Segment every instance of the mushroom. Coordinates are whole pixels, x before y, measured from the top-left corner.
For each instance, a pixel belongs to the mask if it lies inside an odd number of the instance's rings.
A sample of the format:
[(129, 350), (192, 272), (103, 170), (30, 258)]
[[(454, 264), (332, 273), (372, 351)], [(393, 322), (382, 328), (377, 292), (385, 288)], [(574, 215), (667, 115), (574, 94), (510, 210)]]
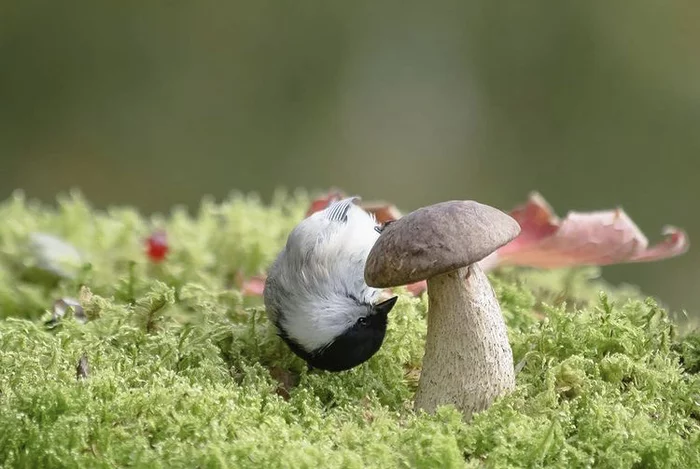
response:
[(379, 288), (389, 288), (426, 280), (429, 299), (429, 309), (425, 350), (421, 374), (415, 399), (415, 409), (432, 413), (440, 405), (454, 405), (468, 420), (474, 413), (488, 408), (495, 398), (513, 389), (515, 384), (513, 359), (501, 310), (493, 290), (478, 262), (517, 236), (521, 228), (515, 220), (498, 209), (472, 201), (449, 201), (421, 208), (387, 225), (368, 255), (364, 274), (367, 285)]

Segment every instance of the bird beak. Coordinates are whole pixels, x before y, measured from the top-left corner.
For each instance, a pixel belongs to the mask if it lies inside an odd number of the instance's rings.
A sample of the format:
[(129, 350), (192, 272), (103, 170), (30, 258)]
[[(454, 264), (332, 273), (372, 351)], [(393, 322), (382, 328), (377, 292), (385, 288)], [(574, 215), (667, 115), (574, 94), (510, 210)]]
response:
[(378, 314), (385, 316), (387, 316), (394, 306), (399, 296), (394, 296), (383, 302), (374, 305), (374, 311)]

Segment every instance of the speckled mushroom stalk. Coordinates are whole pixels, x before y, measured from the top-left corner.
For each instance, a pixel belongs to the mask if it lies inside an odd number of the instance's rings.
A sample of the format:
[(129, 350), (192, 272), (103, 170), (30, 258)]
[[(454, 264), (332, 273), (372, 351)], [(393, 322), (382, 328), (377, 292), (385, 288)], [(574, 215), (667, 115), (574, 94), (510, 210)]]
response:
[(451, 403), (469, 419), (473, 413), (488, 408), (495, 398), (513, 389), (515, 384), (512, 353), (508, 340), (507, 331), (498, 302), (486, 276), (477, 263), (470, 266), (427, 279), (429, 302), (428, 327), (421, 375), (415, 399), (415, 408), (433, 412), (439, 405)]
[(495, 398), (513, 389), (515, 384), (512, 352), (508, 340), (507, 331), (496, 296), (486, 276), (477, 263), (519, 234), (520, 228), (516, 221), (497, 209), (471, 201), (449, 201), (418, 209), (386, 227), (368, 256), (364, 277), (368, 285), (379, 288), (403, 285), (427, 279), (429, 302), (428, 325), (423, 365), (415, 400), (415, 408), (431, 412), (441, 405), (451, 404), (461, 411), (467, 420), (474, 413), (488, 408)]

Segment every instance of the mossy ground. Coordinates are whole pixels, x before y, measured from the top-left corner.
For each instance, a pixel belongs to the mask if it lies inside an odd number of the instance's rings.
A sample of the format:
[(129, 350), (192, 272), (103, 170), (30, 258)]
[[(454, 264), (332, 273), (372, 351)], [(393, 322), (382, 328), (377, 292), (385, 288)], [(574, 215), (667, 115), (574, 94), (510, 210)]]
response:
[[(5, 467), (229, 467), (233, 468), (398, 467), (700, 467), (700, 337), (679, 335), (666, 312), (633, 291), (615, 290), (586, 278), (588, 271), (575, 271), (544, 281), (542, 273), (505, 270), (490, 275), (507, 319), (518, 374), (517, 389), (466, 424), (454, 410), (445, 407), (435, 415), (415, 414), (411, 407), (422, 356), (427, 300), (402, 293), (393, 313), (384, 348), (368, 363), (345, 373), (307, 372), (270, 329), (259, 299), (242, 297), (239, 278), (263, 272), (283, 243), (289, 230), (302, 218), (309, 200), (306, 194), (279, 194), (269, 206), (253, 197), (235, 196), (220, 204), (205, 200), (194, 216), (179, 208), (166, 217), (145, 218), (132, 209), (93, 210), (80, 196), (62, 197), (56, 207), (46, 207), (18, 196), (0, 205), (0, 338), (0, 466)], [(77, 246), (87, 260), (70, 279), (57, 279), (39, 270), (27, 242), (30, 234), (37, 231), (54, 234)], [(51, 329), (45, 324), (54, 300), (80, 296), (90, 321), (83, 325), (69, 316)], [(144, 254), (143, 240), (155, 228), (166, 228), (172, 250), (164, 264), (151, 264)], [(83, 354), (89, 362), (88, 378), (77, 378), (76, 367)]]

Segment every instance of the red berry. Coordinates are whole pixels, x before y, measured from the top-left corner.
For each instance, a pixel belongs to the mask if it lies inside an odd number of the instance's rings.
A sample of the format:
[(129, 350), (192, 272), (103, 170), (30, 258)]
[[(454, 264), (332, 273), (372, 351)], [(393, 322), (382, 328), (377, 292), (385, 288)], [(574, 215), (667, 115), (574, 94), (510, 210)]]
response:
[(147, 238), (146, 242), (147, 254), (151, 261), (156, 262), (160, 262), (164, 260), (169, 250), (166, 233), (163, 231), (158, 231), (153, 233)]

